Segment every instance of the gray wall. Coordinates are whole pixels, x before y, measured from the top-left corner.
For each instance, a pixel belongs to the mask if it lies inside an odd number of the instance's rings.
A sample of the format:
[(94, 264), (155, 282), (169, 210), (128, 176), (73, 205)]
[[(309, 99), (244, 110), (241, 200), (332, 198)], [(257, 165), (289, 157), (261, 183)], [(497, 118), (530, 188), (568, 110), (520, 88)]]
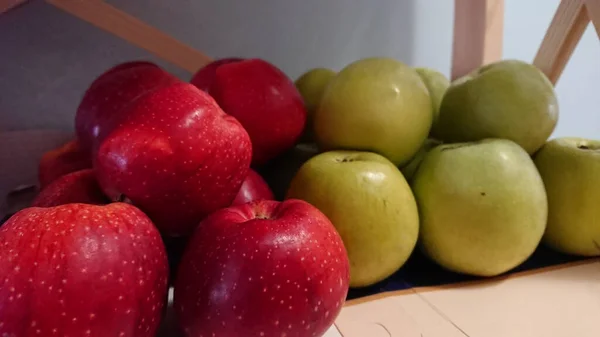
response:
[[(410, 63), (413, 46), (412, 1), (395, 1), (389, 4), (358, 0), (306, 0), (302, 1), (260, 0), (246, 1), (236, 0), (202, 1), (182, 0), (139, 0), (121, 1), (111, 0), (112, 4), (213, 57), (234, 56), (265, 58), (282, 68), (293, 79), (309, 67), (325, 66), (337, 69), (358, 58), (377, 55), (393, 56)], [(56, 128), (70, 130), (73, 126), (73, 116), (82, 94), (94, 77), (113, 64), (130, 59), (144, 58), (156, 61), (183, 79), (189, 79), (190, 74), (160, 61), (146, 52), (40, 1), (33, 1), (0, 17), (0, 126), (0, 131), (40, 128)]]
[[(337, 69), (361, 57), (379, 55), (395, 57), (415, 66), (431, 66), (449, 75), (452, 40), (452, 22), (454, 1), (450, 0), (238, 0), (110, 0), (109, 2), (214, 57), (235, 56), (264, 58), (280, 66), (292, 79), (310, 67), (325, 66)], [(191, 74), (161, 62), (147, 53), (60, 11), (38, 0), (0, 17), (0, 131), (34, 128), (56, 128), (70, 130), (75, 109), (84, 90), (97, 74), (117, 62), (139, 58), (154, 60), (183, 79), (188, 79)], [(561, 112), (560, 120), (554, 136), (576, 135), (600, 139), (600, 96), (596, 92), (600, 75), (600, 45), (595, 31), (590, 25), (557, 86)], [(504, 57), (532, 61), (560, 0), (506, 0)]]

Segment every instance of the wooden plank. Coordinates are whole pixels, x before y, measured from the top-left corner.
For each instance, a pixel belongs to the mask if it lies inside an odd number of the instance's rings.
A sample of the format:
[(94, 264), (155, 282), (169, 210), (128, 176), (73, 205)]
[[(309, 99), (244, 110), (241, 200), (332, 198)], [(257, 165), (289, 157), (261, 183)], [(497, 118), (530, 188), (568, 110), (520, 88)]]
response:
[(584, 0), (562, 0), (559, 5), (536, 55), (533, 63), (545, 73), (553, 84), (556, 84), (573, 52), (581, 38), (590, 21)]
[(468, 73), (482, 65), (497, 61), (502, 58), (504, 19), (504, 0), (455, 0), (454, 29), (451, 78), (455, 79)]
[(148, 51), (167, 61), (193, 73), (213, 59), (203, 53), (192, 48), (180, 42), (157, 29), (122, 11), (102, 1), (60, 0), (47, 0), (47, 2), (87, 22)]
[(0, 14), (2, 14), (18, 6), (23, 4), (29, 0), (0, 0)]
[(600, 0), (585, 0), (586, 7), (588, 15), (592, 23), (593, 24), (598, 36), (600, 37)]

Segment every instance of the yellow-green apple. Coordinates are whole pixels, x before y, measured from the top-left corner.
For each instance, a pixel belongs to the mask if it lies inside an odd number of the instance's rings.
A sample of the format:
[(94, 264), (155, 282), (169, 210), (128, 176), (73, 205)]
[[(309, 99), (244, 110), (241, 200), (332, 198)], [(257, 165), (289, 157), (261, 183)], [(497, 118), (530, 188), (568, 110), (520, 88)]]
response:
[(534, 155), (534, 161), (544, 182), (548, 198), (548, 221), (543, 243), (552, 248), (563, 253), (586, 256), (600, 256), (600, 209), (597, 204), (598, 199), (597, 194), (600, 190), (600, 141), (573, 137), (561, 137), (549, 141)]
[(274, 197), (273, 194), (265, 180), (254, 170), (250, 169), (246, 178), (243, 182), (241, 187), (231, 205), (238, 205), (247, 203), (252, 201), (263, 200), (273, 200)]
[(45, 152), (40, 160), (38, 171), (38, 177), (40, 188), (44, 188), (45, 187), (58, 178), (66, 174), (92, 167), (92, 161), (89, 152), (81, 146), (81, 143), (75, 139), (64, 144), (58, 148)]
[(449, 79), (445, 75), (434, 69), (423, 67), (414, 68), (428, 89), (432, 104), (433, 118), (432, 127), (429, 135), (435, 138), (437, 133), (436, 129), (437, 127), (437, 120), (442, 99), (450, 83)]
[(407, 164), (400, 169), (402, 173), (408, 182), (411, 182), (414, 175), (424, 157), (430, 150), (439, 145), (443, 143), (437, 140), (432, 138), (428, 138), (423, 144), (419, 150)]
[[(209, 93), (226, 113), (233, 116), (240, 121), (248, 133), (252, 141), (253, 156), (252, 161), (253, 166), (259, 166), (264, 164), (295, 145), (305, 126), (307, 113), (301, 96), (291, 80), (287, 77), (285, 73), (272, 64), (262, 59), (227, 59), (218, 64), (212, 63), (207, 65), (210, 69), (203, 68), (198, 71), (193, 82)], [(203, 71), (209, 75), (202, 76)]]
[(299, 170), (290, 185), (286, 198), (303, 199), (321, 210), (331, 221), (341, 236), (349, 255), (351, 274), (350, 287), (359, 287), (371, 285), (386, 278), (399, 269), (406, 261), (412, 252), (417, 242), (419, 228), (418, 211), (414, 197), (407, 182), (395, 165), (384, 157), (375, 153), (352, 151), (330, 151), (319, 154), (307, 161)]
[(122, 202), (103, 206), (80, 204), (70, 204), (47, 208), (30, 207), (20, 211), (11, 217), (0, 229), (0, 275), (0, 336), (91, 336), (154, 337), (161, 320), (166, 300), (168, 267), (165, 249), (158, 232), (148, 217), (137, 208)]
[(232, 116), (225, 114), (208, 94), (188, 83), (180, 82), (154, 91), (137, 100), (125, 113), (128, 117), (104, 139), (98, 151), (94, 164), (99, 183), (106, 195), (113, 200), (128, 200), (146, 212), (164, 234), (177, 236), (190, 233), (205, 216), (220, 208), (230, 206), (248, 173), (252, 153), (249, 136), (240, 123)]
[(188, 336), (322, 336), (333, 323), (341, 310), (348, 292), (349, 264), (343, 242), (328, 218), (316, 208), (301, 200), (287, 200), (283, 202), (262, 200), (219, 210), (203, 220), (191, 238), (182, 259), (174, 286), (174, 307), (183, 331)]
[(403, 63), (394, 59), (373, 57), (360, 60), (350, 64), (340, 71), (329, 83), (324, 93), (314, 117), (313, 127), (316, 142), (323, 151), (336, 150), (360, 150), (376, 152), (384, 156), (398, 166), (406, 164), (414, 155), (427, 137), (432, 124), (432, 110), (430, 97), (427, 88), (416, 71)]
[(301, 140), (304, 142), (313, 142), (314, 138), (312, 125), (313, 117), (328, 83), (336, 74), (336, 72), (330, 69), (320, 67), (311, 69), (300, 76), (295, 82), (295, 84), (303, 99), (304, 100), (307, 112), (307, 119), (304, 132)]
[(548, 212), (548, 204), (543, 182), (531, 158), (524, 149), (512, 141), (501, 139), (486, 139), (480, 141), (440, 145), (431, 150), (424, 158), (413, 179), (412, 186), (419, 208), (420, 222), (420, 247), (425, 254), (444, 268), (461, 273), (480, 276), (494, 276), (508, 271), (524, 262), (534, 251), (539, 244), (545, 229)]
[(241, 58), (226, 58), (218, 59), (207, 64), (198, 70), (191, 78), (190, 83), (194, 85), (201, 90), (208, 92), (215, 79), (216, 73), (217, 68), (224, 64), (241, 61), (244, 60)]
[(532, 64), (516, 60), (503, 60), (479, 68), (453, 82), (443, 97), (437, 122), (436, 137), (445, 142), (465, 142), (491, 138), (500, 138), (512, 140), (524, 148), (531, 155), (542, 146), (554, 130), (558, 120), (559, 112), (557, 99), (553, 85), (544, 74)]
[(287, 151), (283, 154), (270, 161), (258, 169), (260, 174), (262, 175), (272, 191), (276, 200), (283, 200), (291, 181), (301, 166), (308, 160), (319, 153), (317, 146), (313, 143), (299, 143), (291, 149)]
[(70, 173), (58, 178), (42, 189), (32, 202), (31, 207), (49, 207), (72, 203), (79, 203), (100, 205), (109, 203), (108, 199), (104, 194), (97, 181), (93, 169), (86, 169)]
[(107, 70), (95, 79), (86, 91), (78, 107), (75, 118), (75, 125), (78, 138), (84, 148), (90, 152), (94, 152), (102, 141), (123, 119), (125, 108), (140, 97), (158, 88), (179, 82), (177, 78), (153, 63), (145, 61), (129, 61), (115, 66)]

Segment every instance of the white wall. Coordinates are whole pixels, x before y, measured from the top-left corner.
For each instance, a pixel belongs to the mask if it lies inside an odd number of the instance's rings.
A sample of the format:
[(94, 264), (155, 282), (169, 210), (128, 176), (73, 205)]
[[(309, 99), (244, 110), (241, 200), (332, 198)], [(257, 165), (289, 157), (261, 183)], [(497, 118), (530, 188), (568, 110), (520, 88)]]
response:
[[(552, 137), (569, 136), (579, 136), (600, 139), (600, 95), (597, 91), (600, 74), (600, 43), (594, 27), (590, 24), (567, 66), (556, 87), (560, 108), (559, 123)], [(416, 64), (433, 67), (449, 75), (450, 71), (450, 53), (452, 45), (452, 36), (447, 27), (452, 27), (453, 15), (453, 1), (445, 0), (415, 0), (415, 39), (412, 62)], [(513, 58), (532, 62), (544, 35), (556, 10), (560, 0), (505, 0), (505, 21), (503, 58)]]
[[(178, 0), (133, 0), (125, 1), (109, 0), (113, 4), (214, 57), (232, 56), (261, 57), (272, 61), (294, 78), (310, 67), (325, 66), (337, 69), (358, 58), (379, 55), (396, 57), (412, 65), (434, 67), (449, 75), (452, 38), (453, 0), (381, 0), (375, 1), (353, 0), (255, 0), (251, 1), (233, 0), (208, 1)], [(81, 94), (97, 74), (114, 63), (136, 58), (145, 58), (159, 63), (183, 79), (189, 78), (190, 74), (164, 63), (147, 53), (39, 1), (33, 2), (0, 17), (0, 131), (34, 128), (57, 128), (69, 130)], [(561, 112), (559, 124), (554, 136), (575, 135), (600, 139), (600, 95), (595, 93), (595, 79), (600, 78), (600, 47), (594, 29), (590, 26), (557, 86)], [(559, 0), (506, 0), (504, 57), (532, 60)]]
[[(579, 136), (600, 139), (600, 95), (597, 90), (600, 77), (600, 43), (594, 27), (590, 24), (566, 67), (564, 72), (556, 86), (560, 107), (559, 123), (552, 137), (565, 136)], [(504, 53), (504, 58), (517, 58), (527, 60), (533, 60), (541, 39), (560, 1), (556, 0), (549, 1), (523, 0), (508, 0), (506, 8), (505, 48)], [(537, 16), (531, 15), (537, 12)]]

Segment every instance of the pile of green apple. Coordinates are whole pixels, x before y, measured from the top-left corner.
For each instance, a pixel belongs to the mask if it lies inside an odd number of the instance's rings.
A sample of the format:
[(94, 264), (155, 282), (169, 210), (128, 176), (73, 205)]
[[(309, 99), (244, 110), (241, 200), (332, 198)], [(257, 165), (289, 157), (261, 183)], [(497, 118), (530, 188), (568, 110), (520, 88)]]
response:
[(417, 249), (430, 259), (447, 270), (475, 276), (494, 276), (508, 272), (523, 263), (542, 244), (563, 253), (584, 256), (600, 256), (600, 209), (595, 207), (597, 193), (600, 189), (600, 142), (578, 138), (550, 138), (558, 122), (558, 101), (553, 85), (541, 71), (531, 64), (515, 60), (503, 60), (480, 67), (464, 77), (451, 81), (438, 71), (426, 68), (414, 68), (392, 58), (374, 57), (352, 62), (338, 72), (323, 68), (310, 69), (294, 82), (304, 100), (308, 115), (305, 131), (299, 145), (263, 167), (262, 172), (278, 198), (302, 199), (317, 207), (330, 219), (343, 239), (350, 260), (351, 288), (374, 285), (399, 270)]

